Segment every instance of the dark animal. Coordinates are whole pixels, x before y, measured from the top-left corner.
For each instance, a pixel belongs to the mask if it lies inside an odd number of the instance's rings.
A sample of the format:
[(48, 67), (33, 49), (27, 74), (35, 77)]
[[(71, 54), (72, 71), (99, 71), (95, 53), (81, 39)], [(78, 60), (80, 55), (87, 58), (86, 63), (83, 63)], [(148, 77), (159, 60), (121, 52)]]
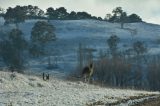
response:
[(82, 71), (82, 75), (84, 79), (85, 82), (89, 82), (91, 77), (93, 74), (93, 67), (94, 69), (93, 64), (92, 62), (89, 66), (84, 67)]
[(44, 81), (49, 80), (49, 74), (45, 75), (45, 73), (43, 73), (43, 79)]
[(43, 73), (43, 80), (45, 80), (45, 73)]
[(46, 75), (46, 80), (49, 80), (49, 75), (50, 74)]

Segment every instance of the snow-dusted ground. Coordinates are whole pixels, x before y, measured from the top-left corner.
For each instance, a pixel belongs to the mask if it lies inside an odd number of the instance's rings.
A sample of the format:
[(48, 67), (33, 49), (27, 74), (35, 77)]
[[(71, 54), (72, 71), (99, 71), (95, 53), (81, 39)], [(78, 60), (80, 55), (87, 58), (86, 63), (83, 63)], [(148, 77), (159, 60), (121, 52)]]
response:
[[(137, 91), (133, 90), (121, 89), (103, 88), (98, 86), (92, 85), (87, 84), (79, 81), (75, 82), (72, 82), (58, 79), (53, 76), (51, 80), (49, 81), (44, 81), (39, 77), (28, 75), (24, 75), (16, 73), (4, 72), (0, 71), (0, 106), (6, 106), (12, 104), (12, 106), (83, 106), (91, 104), (99, 103), (100, 104), (114, 103), (122, 100), (140, 96), (142, 97), (152, 95), (156, 95), (160, 93), (158, 92)], [(135, 100), (132, 100), (128, 103), (130, 103)]]

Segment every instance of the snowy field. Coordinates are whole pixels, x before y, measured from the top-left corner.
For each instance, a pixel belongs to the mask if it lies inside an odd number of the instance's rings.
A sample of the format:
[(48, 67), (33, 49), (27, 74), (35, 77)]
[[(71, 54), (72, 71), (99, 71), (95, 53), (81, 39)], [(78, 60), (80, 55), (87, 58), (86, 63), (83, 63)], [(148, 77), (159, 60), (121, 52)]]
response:
[[(158, 25), (151, 24), (147, 23), (133, 23), (125, 24), (123, 29), (120, 28), (120, 24), (114, 23), (109, 23), (104, 21), (92, 20), (54, 20), (54, 21), (49, 22), (55, 26), (56, 30), (55, 32), (58, 39), (48, 46), (48, 50), (52, 56), (51, 57), (51, 61), (52, 59), (54, 63), (55, 57), (56, 57), (58, 61), (58, 71), (62, 71), (62, 69), (64, 73), (67, 73), (74, 70), (77, 64), (77, 55), (78, 47), (80, 43), (87, 46), (88, 47), (94, 48), (98, 51), (94, 54), (94, 58), (97, 58), (100, 50), (105, 51), (107, 50), (107, 40), (112, 34), (117, 35), (120, 39), (120, 41), (119, 48), (123, 50), (132, 46), (133, 42), (138, 41), (136, 40), (144, 42), (148, 49), (148, 54), (156, 54), (160, 52), (160, 26)], [(27, 67), (31, 70), (37, 72), (42, 72), (46, 71), (47, 57), (43, 57), (45, 58), (37, 59), (27, 60), (28, 62)], [(20, 23), (19, 27), (22, 31), (24, 34), (25, 38), (29, 40), (31, 34), (31, 30), (34, 25), (38, 20), (26, 20), (25, 23)], [(6, 31), (11, 29), (16, 25), (2, 26), (4, 22), (3, 18), (0, 18), (0, 22), (1, 30)], [(55, 71), (55, 70), (50, 70), (48, 71), (51, 73)]]
[[(100, 105), (115, 104), (124, 106), (133, 105), (135, 101), (136, 103), (141, 101), (146, 98), (150, 98), (152, 97), (160, 94), (159, 92), (135, 91), (137, 90), (127, 90), (107, 88), (87, 84), (80, 81), (74, 82), (67, 81), (58, 79), (53, 76), (52, 77), (50, 81), (43, 81), (42, 78), (34, 76), (28, 75), (24, 75), (16, 73), (4, 72), (0, 71), (0, 106), (83, 106)], [(135, 99), (138, 98), (140, 99)], [(124, 103), (121, 102), (123, 101)]]

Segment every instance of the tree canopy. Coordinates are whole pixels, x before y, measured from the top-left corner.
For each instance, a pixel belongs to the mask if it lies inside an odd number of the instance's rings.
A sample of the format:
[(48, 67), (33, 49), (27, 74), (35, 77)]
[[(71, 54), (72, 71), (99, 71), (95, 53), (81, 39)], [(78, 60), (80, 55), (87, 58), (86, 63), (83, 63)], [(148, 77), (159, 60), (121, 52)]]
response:
[(110, 13), (106, 14), (106, 17), (104, 19), (100, 17), (93, 16), (85, 11), (79, 12), (72, 11), (69, 13), (65, 7), (61, 7), (57, 8), (50, 7), (46, 9), (46, 12), (45, 12), (37, 6), (27, 5), (29, 6), (21, 6), (17, 5), (17, 6), (13, 8), (9, 7), (6, 11), (6, 13), (4, 13), (4, 9), (0, 8), (0, 15), (4, 14), (4, 18), (7, 24), (8, 23), (17, 23), (24, 22), (26, 18), (27, 19), (41, 19), (58, 20), (74, 20), (89, 19), (102, 20), (106, 20), (110, 22), (121, 22), (125, 20), (126, 23), (138, 22), (142, 22), (142, 19), (138, 15), (134, 13), (130, 15), (126, 15), (128, 14), (121, 8), (123, 7), (117, 7), (113, 9), (112, 14)]
[(117, 8), (113, 9), (112, 14), (113, 12), (113, 15), (109, 13), (107, 14), (106, 15), (105, 20), (109, 21), (110, 22), (116, 22), (129, 23), (138, 22), (142, 22), (142, 18), (141, 20), (140, 16), (137, 16), (139, 15), (132, 13), (134, 14), (128, 15), (127, 14), (122, 8), (123, 7), (115, 7)]
[(24, 65), (24, 53), (23, 51), (27, 49), (27, 43), (25, 39), (24, 39), (22, 35), (24, 34), (20, 31), (22, 30), (16, 29), (12, 29), (11, 32), (5, 35), (5, 39), (1, 40), (0, 43), (0, 50), (1, 48), (0, 54), (2, 55), (0, 55), (3, 60), (3, 61), (8, 68), (12, 71), (22, 72), (24, 71), (22, 71), (25, 66)]
[(44, 43), (48, 42), (49, 41), (55, 40), (56, 36), (54, 32), (55, 31), (55, 27), (52, 25), (44, 21), (38, 21), (38, 23), (37, 21), (32, 29), (31, 34), (31, 40), (35, 42)]
[(17, 6), (14, 8), (9, 7), (7, 10), (6, 15), (5, 13), (4, 17), (6, 24), (11, 23), (20, 23), (25, 21), (26, 16), (26, 12), (25, 8), (20, 6)]

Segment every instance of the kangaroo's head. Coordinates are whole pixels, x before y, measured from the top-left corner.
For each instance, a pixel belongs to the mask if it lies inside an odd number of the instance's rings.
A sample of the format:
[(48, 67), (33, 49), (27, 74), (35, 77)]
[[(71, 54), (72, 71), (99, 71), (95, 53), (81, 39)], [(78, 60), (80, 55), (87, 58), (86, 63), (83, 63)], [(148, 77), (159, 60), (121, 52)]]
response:
[(93, 68), (93, 63), (90, 63), (89, 67), (92, 68)]

